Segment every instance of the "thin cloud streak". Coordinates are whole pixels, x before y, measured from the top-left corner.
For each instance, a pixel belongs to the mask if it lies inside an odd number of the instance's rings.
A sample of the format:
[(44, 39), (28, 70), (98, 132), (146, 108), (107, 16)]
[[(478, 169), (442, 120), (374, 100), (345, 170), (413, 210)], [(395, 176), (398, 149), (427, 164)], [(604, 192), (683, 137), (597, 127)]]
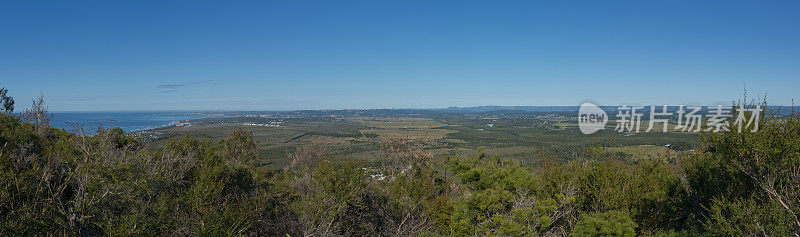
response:
[(215, 80), (204, 80), (202, 81), (198, 81), (189, 83), (175, 84), (164, 84), (156, 86), (159, 88), (170, 89), (178, 88), (191, 85), (194, 85), (212, 82)]

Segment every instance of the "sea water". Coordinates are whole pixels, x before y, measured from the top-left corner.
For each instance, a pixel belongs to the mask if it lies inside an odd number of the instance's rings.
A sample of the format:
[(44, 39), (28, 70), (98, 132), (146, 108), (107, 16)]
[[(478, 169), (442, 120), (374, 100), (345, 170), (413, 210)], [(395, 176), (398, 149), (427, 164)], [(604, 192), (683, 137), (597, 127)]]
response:
[(151, 112), (53, 112), (50, 126), (63, 129), (70, 131), (74, 131), (77, 126), (82, 126), (87, 133), (94, 133), (99, 126), (106, 127), (120, 128), (127, 132), (139, 131), (167, 126), (183, 121), (208, 117), (209, 116), (201, 113)]

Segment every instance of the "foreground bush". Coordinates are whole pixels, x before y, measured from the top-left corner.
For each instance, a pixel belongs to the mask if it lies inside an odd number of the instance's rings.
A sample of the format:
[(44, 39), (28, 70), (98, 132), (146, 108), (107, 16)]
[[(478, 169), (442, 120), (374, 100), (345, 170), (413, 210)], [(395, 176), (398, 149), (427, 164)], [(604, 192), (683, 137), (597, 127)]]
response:
[(625, 213), (617, 211), (607, 211), (609, 212), (597, 213), (589, 213), (582, 216), (575, 226), (572, 236), (636, 236), (635, 228), (638, 226)]
[(704, 134), (700, 150), (675, 162), (656, 160), (634, 162), (599, 152), (583, 159), (560, 163), (542, 156), (536, 166), (522, 166), (515, 162), (482, 153), (474, 157), (450, 156), (438, 159), (400, 140), (385, 144), (386, 154), (392, 161), (381, 167), (368, 167), (363, 162), (330, 157), (322, 147), (306, 146), (293, 153), (291, 165), (279, 171), (260, 166), (256, 152), (257, 144), (249, 133), (237, 130), (219, 142), (188, 137), (174, 138), (157, 145), (149, 145), (125, 135), (120, 129), (100, 129), (92, 136), (53, 129), (46, 125), (48, 119), (40, 111), (22, 119), (5, 113), (0, 116), (0, 235), (193, 235), (320, 236), (565, 236), (698, 235), (729, 236), (770, 235), (785, 236), (800, 233), (800, 118), (796, 115), (786, 118), (766, 115), (761, 117), (761, 130), (741, 133)]

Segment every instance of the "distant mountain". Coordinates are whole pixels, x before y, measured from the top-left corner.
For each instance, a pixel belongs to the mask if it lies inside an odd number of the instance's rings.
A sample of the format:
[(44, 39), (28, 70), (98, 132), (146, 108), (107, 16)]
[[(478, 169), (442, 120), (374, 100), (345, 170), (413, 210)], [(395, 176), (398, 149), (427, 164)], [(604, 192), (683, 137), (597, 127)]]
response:
[(465, 107), (450, 107), (436, 110), (448, 112), (484, 112), (499, 111), (508, 110), (513, 111), (542, 112), (577, 112), (580, 106), (499, 106), (491, 105), (489, 106)]
[[(514, 111), (537, 112), (578, 112), (580, 106), (500, 106), (491, 105), (487, 106), (465, 107), (451, 107), (439, 109), (431, 109), (435, 111), (461, 113), (476, 113), (500, 111)], [(780, 110), (779, 116), (788, 116), (793, 111), (800, 111), (800, 106), (767, 106), (767, 110)], [(620, 107), (621, 106), (598, 106), (610, 114), (615, 114)], [(673, 113), (678, 110), (678, 105), (669, 105), (668, 111)], [(649, 105), (638, 111), (648, 114), (650, 109)], [(715, 106), (704, 106), (701, 112), (705, 113)], [(655, 105), (657, 110), (661, 108), (660, 105)], [(730, 109), (730, 107), (725, 107), (726, 109)]]

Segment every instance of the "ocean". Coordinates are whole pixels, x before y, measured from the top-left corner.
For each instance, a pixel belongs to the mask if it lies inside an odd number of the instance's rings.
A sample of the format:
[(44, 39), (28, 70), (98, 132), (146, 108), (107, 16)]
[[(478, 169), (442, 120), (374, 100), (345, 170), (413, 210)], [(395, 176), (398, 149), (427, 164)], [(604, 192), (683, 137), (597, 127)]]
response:
[(156, 112), (155, 112), (52, 112), (51, 127), (64, 129), (68, 131), (73, 131), (78, 123), (84, 128), (86, 132), (93, 134), (97, 129), (99, 125), (106, 127), (120, 128), (127, 132), (132, 132), (156, 128), (170, 125), (182, 121), (209, 117), (205, 114), (195, 113)]

